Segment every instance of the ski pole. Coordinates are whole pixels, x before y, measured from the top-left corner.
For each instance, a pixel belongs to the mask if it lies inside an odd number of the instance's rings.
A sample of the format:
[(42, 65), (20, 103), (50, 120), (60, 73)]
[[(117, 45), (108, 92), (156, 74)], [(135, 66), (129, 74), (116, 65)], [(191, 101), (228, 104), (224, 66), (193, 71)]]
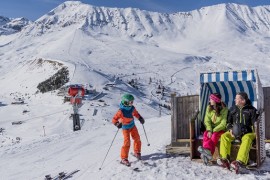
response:
[(110, 146), (104, 159), (99, 169), (100, 171), (102, 167), (105, 160), (107, 156), (114, 141), (119, 130), (119, 127), (114, 137)]
[(148, 144), (146, 145), (149, 146), (150, 146), (150, 144), (148, 140), (146, 132), (143, 124), (142, 124), (146, 138)]

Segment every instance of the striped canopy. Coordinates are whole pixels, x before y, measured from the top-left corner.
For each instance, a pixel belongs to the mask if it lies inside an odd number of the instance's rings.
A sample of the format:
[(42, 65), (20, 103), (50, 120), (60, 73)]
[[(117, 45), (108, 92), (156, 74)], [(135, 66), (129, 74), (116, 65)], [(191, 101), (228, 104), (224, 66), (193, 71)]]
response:
[(210, 94), (215, 93), (220, 93), (222, 97), (222, 100), (229, 108), (234, 105), (234, 99), (237, 93), (243, 91), (247, 93), (249, 98), (251, 101), (253, 106), (256, 108), (262, 107), (262, 104), (258, 105), (258, 98), (263, 97), (263, 95), (259, 96), (260, 93), (263, 93), (258, 76), (256, 70), (242, 70), (238, 71), (214, 72), (210, 72), (200, 73), (200, 107), (201, 117), (204, 117), (206, 108), (208, 104)]

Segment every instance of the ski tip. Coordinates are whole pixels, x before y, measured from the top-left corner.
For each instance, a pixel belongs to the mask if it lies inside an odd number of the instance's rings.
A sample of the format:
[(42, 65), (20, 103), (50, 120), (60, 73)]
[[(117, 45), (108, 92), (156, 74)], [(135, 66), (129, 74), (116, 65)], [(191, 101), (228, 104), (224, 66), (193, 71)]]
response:
[(141, 172), (141, 170), (137, 167), (132, 169), (134, 170), (132, 171)]

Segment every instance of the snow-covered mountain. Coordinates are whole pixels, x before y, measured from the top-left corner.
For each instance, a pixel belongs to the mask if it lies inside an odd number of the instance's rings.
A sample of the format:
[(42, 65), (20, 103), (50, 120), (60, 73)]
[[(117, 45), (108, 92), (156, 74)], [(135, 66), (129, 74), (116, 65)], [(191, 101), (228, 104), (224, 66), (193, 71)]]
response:
[[(181, 95), (198, 93), (199, 71), (257, 68), (264, 87), (270, 85), (269, 70), (270, 41), (270, 6), (264, 6), (252, 8), (247, 6), (235, 4), (222, 4), (203, 8), (188, 12), (182, 12), (170, 14), (145, 11), (132, 8), (123, 9), (117, 8), (96, 7), (76, 1), (67, 1), (33, 22), (21, 21), (22, 29), (4, 31), (10, 26), (16, 22), (8, 18), (0, 18), (0, 42), (0, 128), (4, 129), (1, 136), (0, 157), (0, 179), (40, 179), (46, 174), (77, 168), (81, 170), (78, 179), (122, 179), (126, 178), (141, 179), (147, 175), (147, 179), (181, 179), (181, 174), (188, 174), (185, 179), (203, 179), (211, 174), (210, 178), (215, 179), (219, 177), (220, 173), (225, 176), (228, 172), (218, 168), (212, 169), (190, 161), (186, 158), (168, 158), (164, 153), (164, 148), (170, 141), (170, 110), (158, 105), (169, 105), (171, 91)], [(121, 136), (116, 140), (116, 144), (104, 166), (109, 171), (105, 173), (97, 170), (101, 163), (108, 147), (116, 130), (109, 122), (118, 108), (121, 97), (126, 91), (135, 95), (135, 106), (147, 121), (145, 125), (151, 142), (151, 148), (147, 149), (142, 127), (138, 124), (143, 141), (143, 147), (149, 166), (138, 165), (143, 172), (135, 175), (123, 167), (118, 167), (117, 159), (122, 141)], [(45, 81), (63, 69), (68, 69), (68, 84), (84, 84), (93, 89), (96, 93), (88, 96), (84, 99), (84, 105), (79, 109), (83, 126), (81, 131), (74, 133), (72, 129), (72, 122), (69, 117), (73, 112), (70, 104), (63, 102), (63, 97), (57, 96), (58, 91), (53, 91), (42, 94), (37, 88), (40, 83)], [(16, 106), (12, 102), (24, 99), (24, 104)], [(230, 173), (225, 179), (240, 178)], [(257, 178), (261, 176), (248, 175), (243, 178)], [(20, 125), (11, 125), (15, 121), (22, 121)], [(160, 88), (165, 90), (160, 94)], [(175, 174), (181, 167), (181, 171)], [(199, 173), (193, 173), (199, 169)]]
[(0, 17), (0, 35), (9, 35), (15, 33), (20, 32), (22, 28), (30, 24), (32, 22), (25, 18), (9, 18), (1, 16)]
[[(222, 4), (203, 8), (198, 10), (168, 14), (144, 11), (131, 8), (124, 9), (116, 8), (96, 7), (76, 1), (68, 1), (60, 5), (25, 28), (14, 36), (0, 36), (0, 48), (1, 60), (9, 59), (9, 63), (1, 63), (3, 67), (41, 58), (55, 59), (83, 64), (92, 69), (99, 69), (111, 77), (120, 76), (114, 73), (121, 67), (120, 77), (130, 75), (130, 69), (139, 68), (141, 73), (149, 73), (149, 79), (155, 76), (153, 72), (159, 73), (160, 81), (171, 81), (171, 88), (175, 91), (184, 90), (184, 92), (195, 93), (196, 77), (201, 70), (218, 69), (230, 69), (235, 67), (252, 68), (258, 68), (263, 77), (267, 71), (265, 63), (268, 58), (270, 17), (269, 12), (270, 6), (266, 6), (251, 8), (247, 6), (235, 4)], [(180, 69), (189, 69), (195, 72), (193, 76), (188, 76)], [(2, 68), (0, 72), (5, 73), (6, 68)], [(68, 61), (64, 56), (69, 53)], [(180, 83), (179, 87), (174, 87), (176, 83)], [(244, 64), (238, 61), (244, 60)], [(175, 84), (173, 78), (177, 79)]]
[(266, 6), (251, 8), (247, 6), (230, 3), (228, 4), (223, 4), (207, 7), (189, 12), (183, 12), (168, 14), (154, 12), (150, 12), (132, 8), (123, 9), (117, 8), (96, 7), (78, 2), (70, 1), (62, 4), (36, 21), (34, 27), (40, 28), (41, 32), (53, 31), (57, 28), (63, 28), (71, 25), (76, 24), (81, 28), (90, 32), (95, 31), (109, 35), (127, 36), (136, 39), (141, 39), (163, 36), (167, 37), (173, 34), (173, 38), (180, 36), (186, 36), (190, 35), (192, 31), (201, 36), (207, 37), (205, 30), (209, 34), (215, 34), (220, 35), (221, 32), (228, 31), (239, 31), (239, 33), (252, 32), (260, 33), (265, 35), (269, 35), (270, 21), (269, 14), (270, 6)]

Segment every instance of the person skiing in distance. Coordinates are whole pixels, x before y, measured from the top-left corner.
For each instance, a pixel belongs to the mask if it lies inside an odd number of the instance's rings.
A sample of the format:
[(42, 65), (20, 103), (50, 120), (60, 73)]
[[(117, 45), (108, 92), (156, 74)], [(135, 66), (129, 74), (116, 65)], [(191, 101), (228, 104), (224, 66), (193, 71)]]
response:
[(215, 148), (219, 140), (221, 135), (225, 132), (227, 119), (228, 109), (225, 104), (221, 99), (221, 95), (219, 93), (215, 93), (210, 95), (209, 100), (209, 105), (207, 106), (206, 113), (204, 118), (204, 122), (206, 129), (206, 130), (203, 135), (203, 146), (199, 146), (197, 150), (201, 153), (201, 157), (203, 160), (205, 165), (207, 165), (210, 160), (212, 159), (212, 155), (214, 154), (215, 150)]
[(125, 165), (130, 166), (130, 162), (128, 161), (128, 157), (130, 146), (130, 136), (131, 136), (134, 142), (134, 147), (133, 145), (134, 150), (134, 154), (140, 161), (141, 157), (141, 143), (140, 136), (137, 129), (136, 124), (135, 126), (134, 116), (139, 120), (141, 124), (144, 124), (145, 122), (144, 118), (141, 116), (133, 105), (134, 98), (133, 95), (129, 94), (124, 94), (121, 101), (119, 110), (117, 112), (114, 116), (112, 120), (112, 122), (118, 129), (122, 128), (122, 131), (124, 139), (123, 145), (121, 149), (121, 156), (120, 154), (121, 159), (121, 163)]
[[(247, 165), (249, 158), (249, 152), (253, 141), (256, 137), (254, 130), (254, 122), (258, 119), (259, 113), (256, 108), (252, 106), (251, 102), (248, 97), (247, 93), (243, 92), (239, 92), (236, 96), (234, 102), (235, 100), (235, 105), (230, 108), (228, 115), (227, 123), (227, 127), (228, 131), (221, 136), (220, 141), (220, 152), (221, 158), (217, 160), (217, 164), (221, 166), (229, 169), (233, 169), (238, 174), (240, 166), (243, 166)], [(231, 142), (238, 138), (240, 144), (241, 142), (237, 157), (231, 164), (228, 159), (230, 155), (231, 149)]]

